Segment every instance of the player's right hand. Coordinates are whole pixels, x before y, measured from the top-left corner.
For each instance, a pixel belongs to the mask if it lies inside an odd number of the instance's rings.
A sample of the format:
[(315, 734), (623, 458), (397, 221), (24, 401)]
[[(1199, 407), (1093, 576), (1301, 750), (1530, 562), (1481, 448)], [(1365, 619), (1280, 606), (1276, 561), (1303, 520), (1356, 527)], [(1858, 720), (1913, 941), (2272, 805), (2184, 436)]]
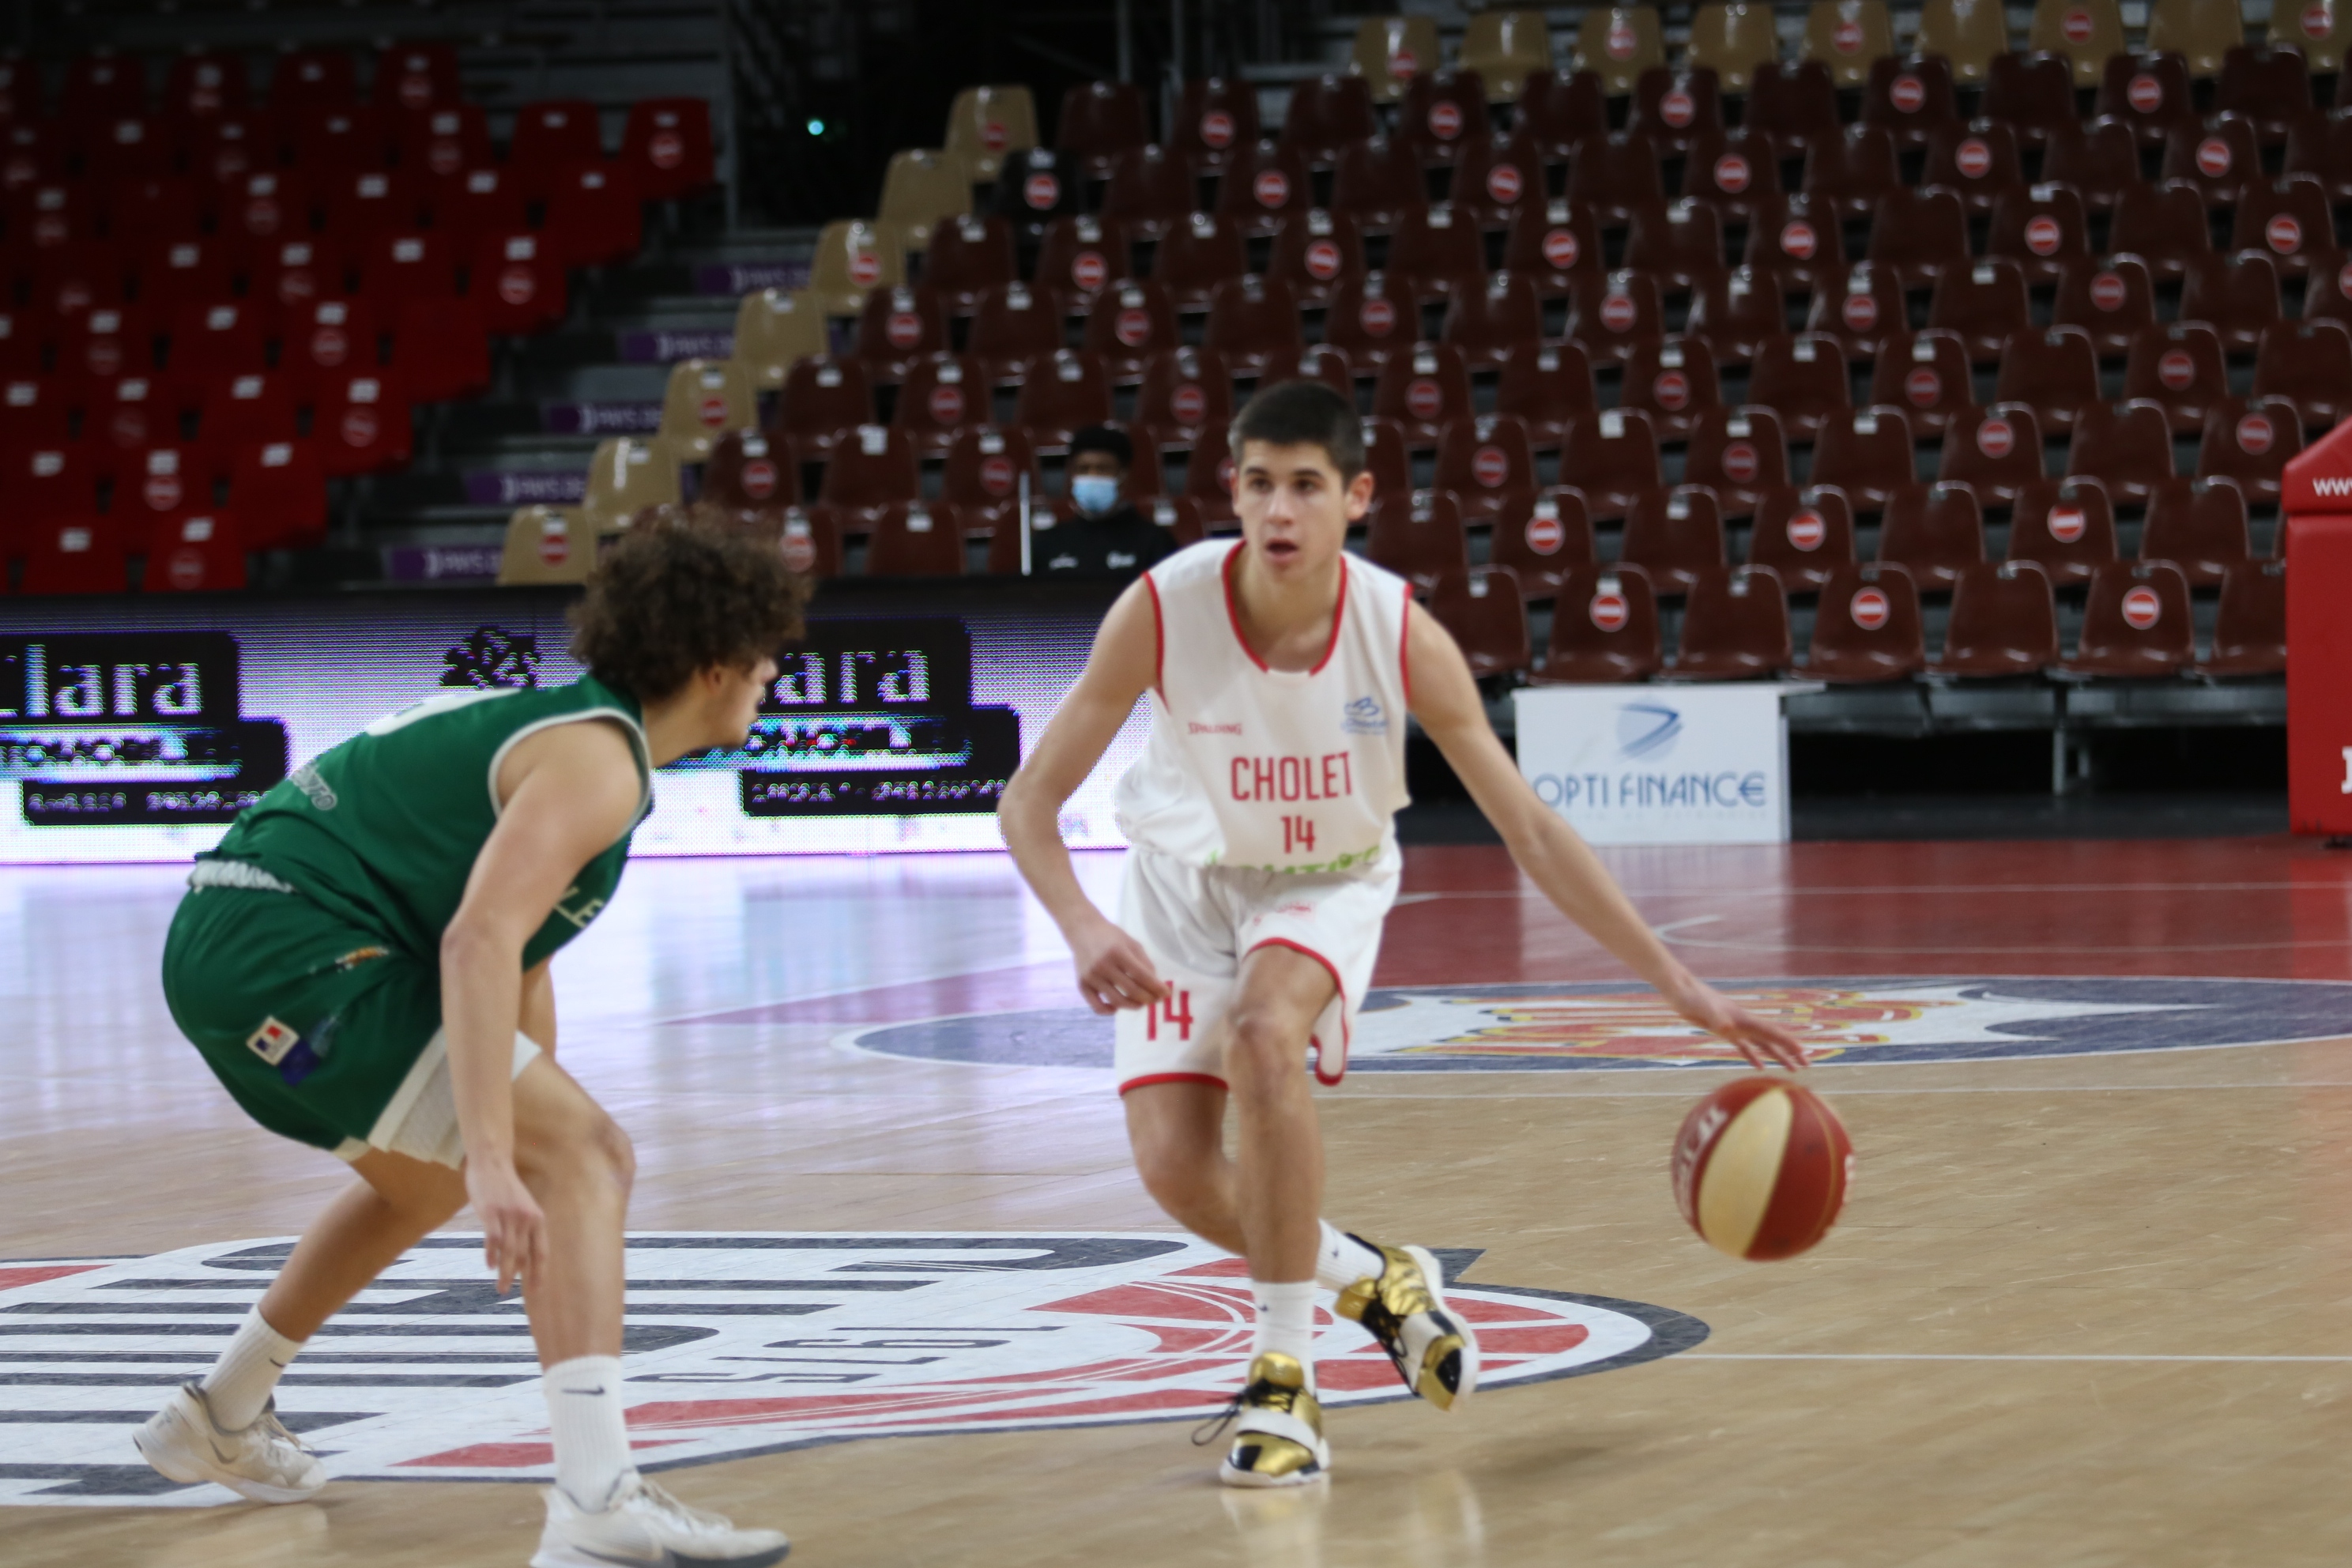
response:
[(1098, 1016), (1150, 1005), (1168, 995), (1168, 986), (1158, 977), (1157, 967), (1140, 942), (1109, 921), (1099, 918), (1071, 940), (1078, 987), (1088, 1006)]
[(469, 1201), (483, 1229), (486, 1263), (498, 1278), (498, 1291), (503, 1297), (517, 1280), (528, 1286), (545, 1259), (546, 1230), (544, 1214), (509, 1161), (467, 1159), (465, 1177)]

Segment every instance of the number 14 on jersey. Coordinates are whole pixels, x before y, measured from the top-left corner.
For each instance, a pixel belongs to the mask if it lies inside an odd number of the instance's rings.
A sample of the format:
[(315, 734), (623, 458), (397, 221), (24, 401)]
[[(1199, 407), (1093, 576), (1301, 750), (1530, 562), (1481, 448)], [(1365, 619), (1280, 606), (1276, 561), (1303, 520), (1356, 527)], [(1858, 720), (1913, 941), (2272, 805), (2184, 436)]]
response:
[(1285, 815), (1282, 819), (1285, 854), (1313, 850), (1316, 846), (1316, 831), (1313, 818), (1303, 816)]

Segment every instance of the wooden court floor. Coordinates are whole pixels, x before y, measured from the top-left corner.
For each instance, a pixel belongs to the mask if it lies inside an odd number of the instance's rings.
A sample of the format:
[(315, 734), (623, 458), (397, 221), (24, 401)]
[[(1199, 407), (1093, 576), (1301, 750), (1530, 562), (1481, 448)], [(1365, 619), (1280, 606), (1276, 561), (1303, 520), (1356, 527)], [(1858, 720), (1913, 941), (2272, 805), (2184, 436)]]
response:
[[(1334, 1408), (1328, 1495), (1229, 1495), (1183, 1419), (954, 1431), (791, 1445), (666, 1471), (687, 1500), (792, 1531), (795, 1563), (828, 1565), (1747, 1565), (1814, 1568), (2342, 1564), (2352, 1550), (2352, 858), (2277, 838), (2174, 843), (1834, 845), (1612, 855), (1644, 912), (1702, 973), (1774, 994), (1841, 1046), (1811, 1077), (1847, 1120), (1861, 1164), (1845, 1222), (1811, 1257), (1752, 1266), (1710, 1253), (1675, 1214), (1664, 1163), (1681, 1114), (1724, 1068), (1652, 1065), (1685, 1049), (1608, 991), (1611, 966), (1484, 848), (1415, 851), (1379, 975), (1412, 1003), (1366, 1016), (1356, 1072), (1321, 1097), (1335, 1220), (1454, 1252), (1465, 1287), (1641, 1303), (1700, 1340), (1591, 1374), (1495, 1385), (1451, 1417), (1410, 1402)], [(635, 1135), (643, 1173), (631, 1226), (643, 1233), (1105, 1237), (1136, 1253), (1168, 1228), (1130, 1176), (1108, 1071), (1058, 1056), (1069, 999), (1055, 935), (998, 856), (640, 863), (607, 917), (557, 963), (563, 1058)], [(245, 1125), (168, 1026), (153, 973), (179, 873), (163, 868), (0, 871), (0, 1563), (105, 1568), (521, 1564), (536, 1540), (536, 1489), (490, 1479), (337, 1480), (315, 1504), (275, 1509), (105, 1494), (135, 1464), (127, 1432), (250, 1297), (250, 1272), (205, 1293), (79, 1287), (158, 1254), (290, 1236), (341, 1179), (340, 1166)], [(410, 1443), (530, 1475), (527, 1407), (512, 1444), (472, 1447), (493, 1401), (536, 1398), (508, 1324), (478, 1308), (505, 1342)], [(282, 1397), (291, 1414), (364, 1408), (371, 1363), (304, 1358)], [(801, 1346), (895, 1300), (866, 1264), (863, 1297), (800, 1311)], [(1213, 1313), (1222, 1272), (1206, 1264), (1150, 1300)], [(982, 1277), (989, 1326), (1036, 1276)], [(436, 1277), (480, 1273), (461, 1243), (418, 1262)], [(113, 1340), (188, 1321), (194, 1338)], [(1083, 868), (1108, 900), (1117, 857)], [(645, 1427), (648, 1465), (679, 1434)], [(961, 1015), (942, 1029), (847, 1036)]]

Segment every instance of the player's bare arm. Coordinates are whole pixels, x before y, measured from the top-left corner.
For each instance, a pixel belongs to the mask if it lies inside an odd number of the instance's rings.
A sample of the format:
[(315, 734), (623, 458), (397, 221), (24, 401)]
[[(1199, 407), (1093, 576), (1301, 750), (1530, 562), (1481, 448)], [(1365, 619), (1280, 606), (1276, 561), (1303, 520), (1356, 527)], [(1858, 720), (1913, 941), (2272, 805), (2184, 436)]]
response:
[(1800, 1068), (1806, 1062), (1803, 1048), (1789, 1033), (1737, 1007), (1692, 973), (1660, 941), (1580, 836), (1535, 795), (1489, 724), (1474, 678), (1452, 637), (1417, 604), (1409, 612), (1407, 637), (1412, 710), (1502, 837), (1515, 862), (1558, 909), (1659, 992), (1681, 1016), (1735, 1045), (1753, 1065)]
[(1099, 628), (1086, 668), (1053, 718), (1034, 752), (1009, 783), (998, 810), (1002, 832), (1017, 868), (1059, 927), (1074, 955), (1079, 987), (1088, 1005), (1099, 1015), (1160, 1001), (1166, 991), (1147, 952), (1096, 907), (1079, 883), (1057, 827), (1060, 809), (1091, 773), (1144, 693), (1157, 679), (1158, 624), (1149, 588), (1139, 581), (1122, 593)]
[[(527, 1280), (544, 1258), (544, 1216), (516, 1171), (510, 1079), (514, 1034), (526, 1018), (527, 991), (521, 952), (585, 865), (629, 829), (642, 803), (642, 784), (629, 740), (614, 723), (590, 722), (559, 725), (521, 741), (500, 767), (501, 816), (474, 864), (462, 902), (442, 938), (440, 960), (453, 1094), (467, 1156), (464, 1173), (469, 1197), (484, 1230), (486, 1258), (503, 1291), (518, 1278)], [(544, 1001), (546, 1021), (552, 1023), (551, 992)]]

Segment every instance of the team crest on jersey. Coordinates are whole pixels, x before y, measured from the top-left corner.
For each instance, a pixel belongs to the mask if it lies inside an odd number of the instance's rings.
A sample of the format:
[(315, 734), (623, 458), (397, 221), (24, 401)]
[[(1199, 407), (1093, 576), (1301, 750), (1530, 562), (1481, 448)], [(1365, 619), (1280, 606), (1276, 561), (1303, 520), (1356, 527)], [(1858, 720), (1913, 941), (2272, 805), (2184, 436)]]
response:
[[(2352, 984), (2286, 980), (1911, 976), (1754, 980), (1726, 983), (1719, 988), (1735, 1002), (1790, 1029), (1820, 1062), (1928, 1062), (2068, 1056), (2280, 1043), (2352, 1036)], [(1374, 989), (1357, 1018), (1349, 1058), (1352, 1072), (1597, 1069), (1658, 1067), (1721, 1068), (1743, 1064), (1735, 1047), (1694, 1030), (1643, 985), (1606, 984), (1504, 984)], [(1074, 1007), (968, 1016), (851, 1031), (840, 1042), (862, 1050), (933, 1060), (1110, 1068), (1112, 1022)]]
[[(1238, 1388), (1254, 1331), (1244, 1265), (1203, 1242), (1169, 1234), (662, 1234), (630, 1237), (624, 1383), (636, 1460), (649, 1471), (866, 1436), (1187, 1420), (1213, 1415)], [(0, 1265), (0, 1296), (15, 1370), (0, 1416), (0, 1503), (199, 1506), (237, 1501), (223, 1489), (173, 1483), (139, 1462), (130, 1435), (175, 1384), (207, 1367), (290, 1250), (285, 1239), (211, 1244), (146, 1258)], [(549, 1480), (551, 1453), (539, 1373), (519, 1297), (499, 1298), (482, 1268), (479, 1237), (443, 1235), (414, 1248), (310, 1342), (278, 1390), (280, 1417), (317, 1449), (332, 1479)], [(1708, 1334), (1698, 1320), (1644, 1303), (1482, 1284), (1449, 1286), (1449, 1305), (1478, 1328), (1484, 1390), (1612, 1370), (1690, 1349)], [(1318, 1310), (1318, 1383), (1327, 1407), (1409, 1398), (1387, 1358), (1357, 1324)], [(1440, 1253), (1455, 1274), (1478, 1254)]]

